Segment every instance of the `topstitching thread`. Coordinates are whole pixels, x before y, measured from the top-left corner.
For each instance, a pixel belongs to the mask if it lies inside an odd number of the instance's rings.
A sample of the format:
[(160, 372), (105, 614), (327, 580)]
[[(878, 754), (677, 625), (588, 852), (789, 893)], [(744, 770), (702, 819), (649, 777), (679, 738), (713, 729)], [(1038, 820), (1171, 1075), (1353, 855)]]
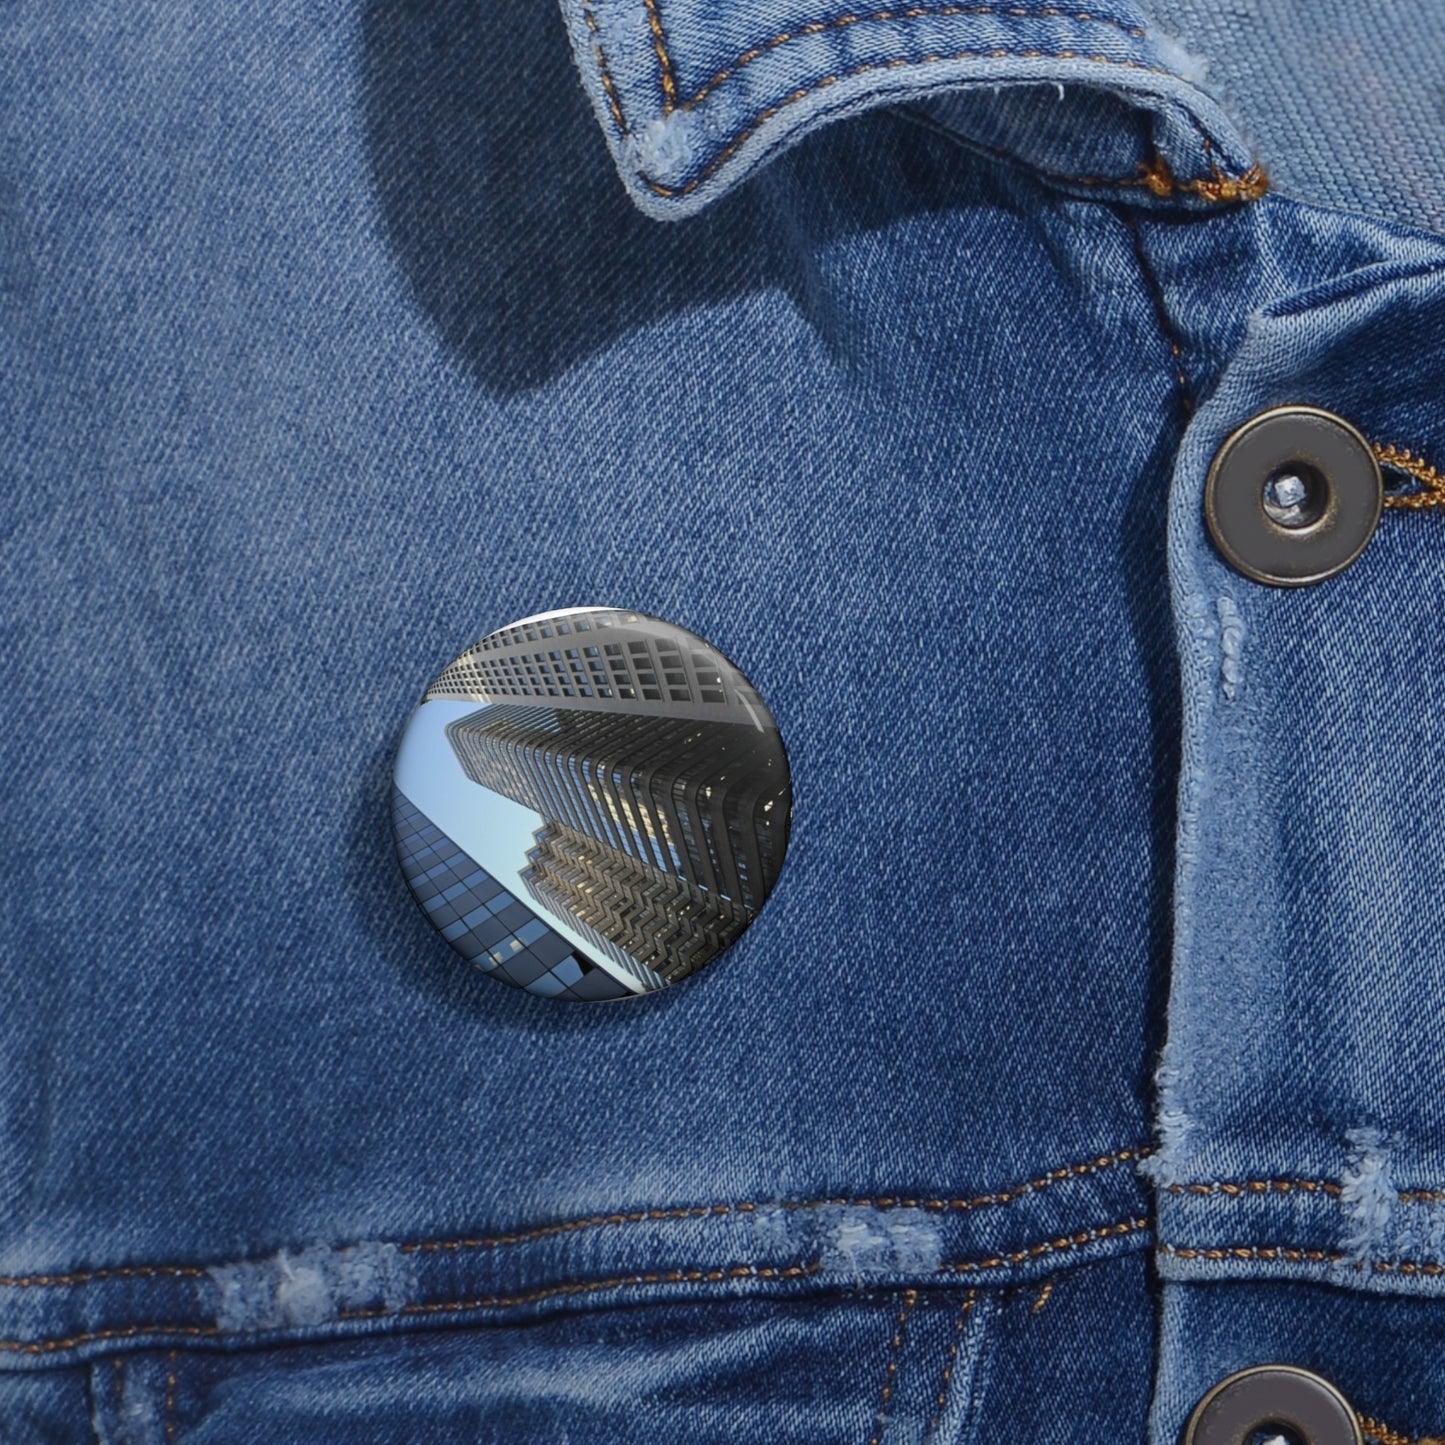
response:
[[(1053, 1169), (1029, 1181), (1000, 1190), (965, 1198), (924, 1198), (904, 1196), (843, 1196), (801, 1201), (748, 1201), (708, 1205), (643, 1209), (583, 1217), (494, 1236), (413, 1241), (397, 1245), (402, 1253), (496, 1250), (548, 1237), (602, 1227), (615, 1227), (655, 1221), (691, 1219), (755, 1212), (765, 1206), (798, 1212), (839, 1206), (880, 1209), (919, 1209), (935, 1212), (965, 1212), (983, 1208), (1007, 1206), (1028, 1195), (1061, 1182), (1147, 1158), (1155, 1151), (1148, 1148), (1126, 1149)], [(163, 1264), (108, 1267), (89, 1271), (0, 1277), (0, 1287), (35, 1288), (82, 1285), (116, 1278), (139, 1277), (200, 1277), (208, 1274), (210, 1269), (192, 1265)]]
[[(644, 0), (657, 63), (665, 116), (696, 107), (722, 83), (762, 56), (801, 38), (861, 24), (898, 24), (912, 19), (984, 14), (1001, 18), (1058, 18), (1111, 29), (1132, 39), (1143, 39), (1147, 32), (1108, 17), (1054, 7), (1035, 10), (1014, 6), (945, 4), (849, 14), (779, 33), (741, 53), (733, 62), (716, 73), (690, 97), (678, 99), (674, 64), (666, 42), (657, 0)], [(761, 111), (743, 127), (698, 176), (680, 186), (668, 186), (639, 172), (638, 177), (653, 193), (669, 198), (687, 196), (717, 171), (758, 129), (786, 107), (844, 79), (873, 71), (977, 58), (1038, 58), (1076, 60), (1170, 76), (1175, 74), (1165, 67), (1078, 50), (1014, 49), (1000, 47), (867, 63), (812, 81)], [(1116, 183), (1144, 186), (1160, 197), (1190, 192), (1211, 203), (1255, 199), (1269, 185), (1264, 171), (1256, 164), (1238, 178), (1226, 175), (1212, 159), (1209, 177), (1178, 182), (1161, 155), (1140, 166), (1142, 175)], [(590, 5), (584, 3), (583, 10), (611, 115), (622, 138), (630, 133)], [(1073, 178), (1084, 184), (1104, 184), (1108, 178)]]

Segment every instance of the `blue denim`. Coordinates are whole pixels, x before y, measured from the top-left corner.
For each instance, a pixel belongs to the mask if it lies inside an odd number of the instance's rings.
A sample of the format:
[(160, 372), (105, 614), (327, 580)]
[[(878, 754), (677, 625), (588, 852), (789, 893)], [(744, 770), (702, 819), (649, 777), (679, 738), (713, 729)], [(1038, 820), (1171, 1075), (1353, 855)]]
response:
[[(237, 9), (160, 0), (13, 0), (0, 16), (0, 600), (8, 668), (0, 721), (7, 824), (0, 967), (0, 1436), (3, 1442), (680, 1441), (1175, 1441), (1194, 1401), (1228, 1370), (1277, 1358), (1329, 1375), (1387, 1444), (1445, 1430), (1445, 1036), (1442, 523), (1434, 508), (1390, 505), (1361, 560), (1320, 586), (1276, 591), (1229, 569), (1200, 516), (1205, 472), (1222, 439), (1261, 408), (1293, 400), (1338, 411), (1391, 459), (1392, 502), (1427, 494), (1444, 456), (1445, 243), (1411, 210), (1268, 190), (1268, 170), (1192, 55), (1134, 7), (948, 6), (896, 13), (648, 0), (509, 9), (445, 0)], [(787, 865), (759, 918), (716, 964), (664, 992), (606, 1007), (558, 1004), (500, 987), (461, 963), (408, 900), (388, 825), (394, 753), (411, 705), (464, 646), (522, 615), (585, 604), (634, 608), (697, 632), (739, 665), (770, 705), (788, 750), (795, 804)]]

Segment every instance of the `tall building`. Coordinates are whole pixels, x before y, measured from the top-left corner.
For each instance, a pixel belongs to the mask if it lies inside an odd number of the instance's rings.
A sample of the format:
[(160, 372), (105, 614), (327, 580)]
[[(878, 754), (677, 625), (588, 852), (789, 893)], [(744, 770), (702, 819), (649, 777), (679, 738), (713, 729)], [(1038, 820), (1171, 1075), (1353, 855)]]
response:
[(402, 868), (410, 889), (436, 929), (467, 960), (498, 979), (541, 996), (583, 1000), (624, 999), (634, 992), (573, 946), (508, 891), (417, 808), (399, 789), (393, 789), (393, 820)]
[(584, 620), (596, 641), (570, 649), (522, 640), (477, 654), (475, 677), (443, 675), (429, 696), (471, 696), (487, 705), (447, 727), (448, 739), (468, 778), (536, 811), (545, 820), (521, 877), (531, 897), (554, 916), (565, 915), (598, 952), (621, 964), (631, 959), (671, 982), (695, 970), (735, 939), (762, 905), (781, 868), (789, 824), (790, 784), (780, 737), (769, 713), (735, 669), (686, 634), (630, 613), (586, 613), (552, 615), (548, 642), (582, 638), (576, 629)]

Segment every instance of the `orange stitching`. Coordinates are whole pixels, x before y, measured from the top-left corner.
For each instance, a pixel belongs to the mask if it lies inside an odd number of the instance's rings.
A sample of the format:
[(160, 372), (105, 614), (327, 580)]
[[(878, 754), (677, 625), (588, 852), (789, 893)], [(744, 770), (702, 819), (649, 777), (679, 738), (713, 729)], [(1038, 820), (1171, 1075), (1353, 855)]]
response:
[[(1182, 1247), (1159, 1243), (1156, 1248), (1159, 1253), (1187, 1260), (1280, 1260), (1334, 1264), (1352, 1262), (1358, 1270), (1367, 1266), (1346, 1253), (1282, 1246)], [(1369, 1262), (1368, 1267), (1375, 1272), (1433, 1276), (1445, 1275), (1445, 1265), (1432, 1261), (1378, 1260)]]
[(1213, 1261), (1232, 1259), (1249, 1260), (1279, 1260), (1337, 1263), (1347, 1260), (1349, 1256), (1342, 1253), (1311, 1249), (1284, 1247), (1244, 1246), (1197, 1248), (1160, 1244), (1156, 1247), (1158, 1252), (1185, 1260), (1199, 1259)]
[(876, 1413), (876, 1427), (869, 1445), (879, 1445), (887, 1422), (887, 1410), (895, 1384), (899, 1360), (899, 1355), (904, 1337), (907, 1320), (918, 1298), (918, 1290), (910, 1289), (904, 1292), (902, 1305), (890, 1345), (888, 1361), (878, 1409)]
[(936, 1409), (925, 1430), (925, 1439), (932, 1435), (940, 1421), (946, 1408), (950, 1385), (964, 1329), (976, 1303), (977, 1290), (970, 1290), (964, 1301), (957, 1319), (942, 1375), (936, 1401)]
[(649, 24), (652, 33), (654, 49), (659, 61), (661, 82), (664, 93), (664, 114), (670, 113), (676, 107), (676, 89), (671, 58), (667, 50), (656, 0), (645, 0)]
[(223, 1332), (218, 1326), (199, 1326), (160, 1324), (149, 1324), (89, 1331), (65, 1338), (30, 1342), (0, 1340), (0, 1351), (21, 1354), (43, 1354), (77, 1347), (91, 1342), (134, 1338), (142, 1335), (157, 1334), (167, 1336), (202, 1337), (212, 1338), (221, 1336)]
[(0, 1287), (32, 1288), (85, 1284), (106, 1279), (128, 1277), (153, 1277), (157, 1276), (193, 1278), (205, 1275), (209, 1272), (201, 1267), (172, 1265), (104, 1267), (96, 1270), (58, 1274), (40, 1274), (17, 1277), (0, 1275)]
[[(1402, 471), (1423, 484), (1426, 490), (1406, 495), (1386, 495), (1382, 501), (1386, 507), (1417, 509), (1445, 506), (1445, 476), (1424, 461), (1407, 450), (1390, 445), (1372, 444), (1372, 452), (1381, 464)], [(1445, 1191), (1432, 1191), (1435, 1198), (1445, 1198)], [(1414, 1191), (1419, 1195), (1425, 1191)]]
[(1055, 1289), (1055, 1281), (1052, 1277), (1047, 1280), (1031, 1308), (1030, 1313), (1035, 1316), (1046, 1307)]
[[(1248, 1194), (1302, 1192), (1310, 1193), (1317, 1192), (1337, 1197), (1342, 1193), (1342, 1186), (1332, 1181), (1300, 1178), (1296, 1179), (1271, 1179), (1166, 1185), (1167, 1192), (1175, 1194), (1204, 1195), (1220, 1194), (1230, 1198), (1238, 1198)], [(1398, 1201), (1409, 1203), (1445, 1202), (1445, 1189), (1419, 1188), (1397, 1191)]]
[[(762, 56), (794, 40), (862, 23), (897, 23), (912, 19), (975, 15), (1024, 18), (1051, 17), (1110, 27), (1131, 38), (1144, 39), (1147, 32), (1107, 17), (1049, 7), (1031, 11), (1025, 8), (982, 5), (912, 6), (903, 10), (884, 10), (865, 15), (847, 15), (778, 34), (740, 54), (732, 64), (717, 73), (684, 102), (677, 99), (674, 64), (667, 47), (656, 0), (645, 0), (664, 96), (663, 115), (694, 108), (727, 79)], [(859, 65), (842, 76), (826, 76), (759, 113), (699, 176), (681, 187), (668, 187), (639, 173), (639, 179), (659, 196), (685, 197), (723, 165), (752, 134), (785, 107), (842, 79), (876, 70), (972, 58), (1031, 58), (1074, 59), (1174, 76), (1169, 69), (1136, 61), (1074, 51), (1016, 50), (997, 48), (986, 51), (965, 50), (948, 56), (928, 55), (916, 61), (901, 59)], [(1067, 177), (1057, 173), (1046, 173), (1082, 184), (1143, 185), (1162, 198), (1185, 190), (1213, 202), (1257, 199), (1268, 187), (1268, 175), (1255, 163), (1240, 177), (1229, 177), (1211, 160), (1211, 178), (1178, 182), (1161, 156), (1152, 163), (1139, 165), (1143, 175), (1137, 178)], [(583, 8), (612, 117), (622, 138), (630, 135), (590, 5)], [(1207, 154), (1213, 150), (1207, 136), (1202, 136)]]
[(1441, 1441), (1434, 1437), (1423, 1437), (1418, 1440), (1413, 1440), (1380, 1422), (1362, 1414), (1357, 1414), (1358, 1421), (1363, 1432), (1381, 1445), (1441, 1445)]
[[(840, 1196), (806, 1201), (781, 1201), (776, 1207), (797, 1211), (843, 1206), (881, 1209), (910, 1208), (938, 1212), (964, 1212), (980, 1208), (1005, 1206), (1024, 1196), (1071, 1178), (1080, 1177), (1151, 1156), (1153, 1149), (1127, 1149), (1053, 1170), (1023, 1184), (969, 1198), (946, 1199), (893, 1196), (859, 1197)], [(409, 1253), (501, 1248), (550, 1236), (592, 1228), (669, 1219), (701, 1218), (710, 1216), (755, 1212), (763, 1206), (758, 1201), (693, 1207), (642, 1210), (580, 1218), (497, 1236), (468, 1239), (418, 1242), (400, 1245), (401, 1251)]]
[(978, 1260), (949, 1263), (940, 1267), (940, 1272), (955, 1273), (970, 1273), (1018, 1264), (1053, 1253), (1076, 1249), (1097, 1241), (1129, 1234), (1150, 1228), (1150, 1221), (1142, 1217), (1116, 1224), (1097, 1228), (1074, 1235), (1042, 1243), (1010, 1254)]
[[(1229, 176), (1211, 159), (1209, 177), (1180, 181), (1174, 176), (1164, 157), (1156, 154), (1151, 163), (1141, 167), (1143, 184), (1157, 197), (1164, 198), (1183, 192), (1194, 194), (1211, 203), (1217, 204), (1256, 200), (1266, 192), (1269, 186), (1269, 176), (1257, 162), (1238, 177)], [(1206, 151), (1212, 152), (1206, 137)]]
[[(1060, 1182), (1152, 1156), (1153, 1148), (1126, 1149), (1055, 1169), (1024, 1183), (970, 1198), (946, 1199), (921, 1199), (898, 1196), (860, 1197), (841, 1196), (807, 1201), (783, 1201), (775, 1207), (798, 1211), (843, 1206), (883, 1209), (916, 1208), (936, 1212), (962, 1212), (986, 1207), (1003, 1206)], [(490, 1237), (404, 1242), (397, 1247), (403, 1253), (446, 1252), (499, 1249), (544, 1238), (604, 1226), (618, 1226), (655, 1221), (698, 1218), (755, 1212), (765, 1205), (751, 1201), (702, 1206), (648, 1209), (579, 1218)], [(164, 1264), (110, 1267), (90, 1271), (22, 1276), (0, 1276), (0, 1286), (31, 1288), (82, 1285), (114, 1278), (135, 1277), (199, 1278), (211, 1273), (206, 1267)]]
[(593, 51), (598, 63), (601, 79), (615, 124), (623, 135), (627, 135), (627, 128), (621, 108), (618, 95), (601, 47), (598, 26), (590, 4), (583, 4), (583, 13), (592, 41)]
[(1357, 1414), (1358, 1422), (1364, 1434), (1378, 1441), (1380, 1445), (1415, 1445), (1411, 1440), (1381, 1423), (1361, 1414)]
[(175, 1394), (177, 1377), (176, 1364), (179, 1352), (171, 1350), (168, 1357), (170, 1368), (168, 1375), (163, 1407), (163, 1417), (165, 1424), (165, 1439), (172, 1440), (175, 1436), (176, 1426), (174, 1418)]
[(1342, 1194), (1342, 1185), (1329, 1181), (1310, 1179), (1264, 1179), (1238, 1182), (1221, 1182), (1167, 1185), (1167, 1192), (1178, 1194), (1207, 1195), (1218, 1193), (1231, 1198), (1236, 1198), (1249, 1193), (1321, 1192), (1333, 1196)]
[[(552, 1285), (523, 1293), (337, 1312), (336, 1321), (356, 1321), (400, 1315), (421, 1315), (516, 1307), (560, 1297), (584, 1295), (620, 1288), (682, 1283), (714, 1283), (740, 1279), (790, 1280), (819, 1274), (823, 1267), (820, 1259), (808, 1263), (785, 1266), (738, 1265), (711, 1269), (688, 1268)], [(154, 1335), (193, 1338), (217, 1338), (226, 1333), (220, 1327), (158, 1323), (84, 1332), (66, 1338), (31, 1342), (0, 1340), (0, 1352), (39, 1354), (73, 1348), (90, 1342)], [(1150, 1221), (1140, 1218), (1039, 1244), (1007, 1256), (975, 1261), (960, 1261), (941, 1266), (939, 1273), (963, 1273), (1023, 1262), (1046, 1254), (1078, 1248), (1095, 1241), (1148, 1229)]]
[[(866, 63), (835, 75), (828, 75), (794, 92), (759, 113), (697, 177), (681, 186), (672, 188), (639, 173), (639, 179), (654, 193), (666, 198), (683, 197), (695, 190), (733, 156), (742, 145), (768, 121), (789, 106), (817, 91), (849, 78), (876, 70), (925, 65), (975, 58), (1030, 58), (1071, 59), (1171, 76), (1173, 72), (1161, 67), (1099, 55), (1086, 55), (1075, 51), (1015, 50), (994, 49), (986, 51), (966, 50), (947, 55), (930, 54), (915, 60), (904, 59)], [(1177, 181), (1169, 174), (1167, 187), (1160, 189), (1162, 172), (1146, 170), (1144, 181), (1157, 195), (1168, 195), (1178, 191), (1190, 191), (1211, 202), (1257, 199), (1268, 188), (1268, 177), (1257, 164), (1238, 179), (1217, 172), (1210, 180)]]
[(944, 18), (966, 15), (984, 15), (1018, 17), (1054, 17), (1109, 26), (1132, 38), (1145, 39), (1146, 31), (1108, 18), (1084, 13), (1067, 12), (1057, 8), (1031, 11), (1018, 7), (947, 5), (937, 6), (915, 6), (900, 10), (886, 10), (860, 15), (846, 15), (832, 20), (804, 25), (793, 31), (778, 34), (743, 53), (729, 66), (718, 72), (691, 97), (676, 108), (690, 109), (698, 105), (716, 88), (748, 64), (792, 40), (864, 23), (896, 22), (918, 18)]

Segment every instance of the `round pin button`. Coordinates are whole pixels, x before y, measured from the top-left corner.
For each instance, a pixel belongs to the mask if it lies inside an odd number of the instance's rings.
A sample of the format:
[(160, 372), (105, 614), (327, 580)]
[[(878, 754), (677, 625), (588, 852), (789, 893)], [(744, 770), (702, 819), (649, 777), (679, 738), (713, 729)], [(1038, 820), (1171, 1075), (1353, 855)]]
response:
[(1221, 553), (1238, 571), (1257, 581), (1281, 587), (1317, 583), (1344, 570), (1359, 557), (1375, 532), (1384, 500), (1380, 468), (1367, 442), (1353, 426), (1328, 411), (1306, 406), (1285, 406), (1262, 412), (1236, 430), (1217, 451), (1206, 480), (1204, 506), (1208, 528)]
[(414, 897), (434, 926), (463, 958), (496, 979), (540, 996), (574, 1000), (620, 999), (652, 992), (698, 971), (734, 942), (760, 910), (782, 868), (791, 815), (791, 778), (779, 731), (765, 703), (740, 671), (710, 644), (681, 628), (635, 611), (591, 607), (544, 613), (503, 627), (466, 650), (433, 682), (407, 724), (396, 763), (393, 818), (400, 863)]
[(1197, 1404), (1184, 1431), (1183, 1445), (1249, 1445), (1267, 1435), (1281, 1436), (1292, 1445), (1363, 1445), (1361, 1428), (1353, 1409), (1333, 1385), (1310, 1371), (1287, 1365), (1266, 1365), (1243, 1370), (1221, 1380)]

